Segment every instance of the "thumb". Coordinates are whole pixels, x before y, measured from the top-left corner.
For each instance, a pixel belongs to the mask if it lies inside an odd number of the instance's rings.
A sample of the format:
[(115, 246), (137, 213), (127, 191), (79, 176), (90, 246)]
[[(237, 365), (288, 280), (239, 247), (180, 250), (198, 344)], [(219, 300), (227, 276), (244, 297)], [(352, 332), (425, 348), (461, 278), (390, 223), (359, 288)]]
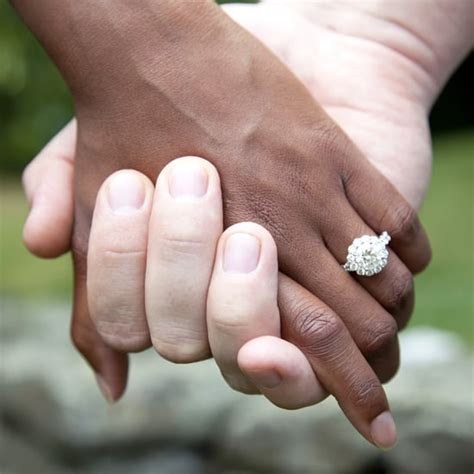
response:
[(25, 223), (23, 233), (23, 241), (28, 250), (37, 256), (44, 258), (54, 258), (66, 252), (70, 249), (73, 215), (73, 181), (74, 173), (73, 162), (75, 150), (76, 134), (76, 123), (74, 119), (51, 140), (26, 168), (23, 174), (23, 185), (25, 193), (30, 205), (30, 211)]

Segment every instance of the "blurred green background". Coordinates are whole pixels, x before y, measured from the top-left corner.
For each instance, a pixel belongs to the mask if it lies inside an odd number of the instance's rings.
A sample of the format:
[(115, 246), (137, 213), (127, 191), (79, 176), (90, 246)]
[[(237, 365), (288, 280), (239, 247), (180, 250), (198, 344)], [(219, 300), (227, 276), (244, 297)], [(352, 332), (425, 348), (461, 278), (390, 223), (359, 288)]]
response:
[[(4, 296), (37, 300), (69, 297), (71, 288), (70, 260), (68, 255), (53, 261), (41, 261), (30, 256), (21, 244), (21, 229), (28, 210), (19, 184), (21, 171), (26, 164), (48, 140), (73, 115), (71, 99), (60, 77), (38, 44), (17, 19), (7, 4), (3, 1), (0, 5), (0, 104), (1, 240), (0, 244), (1, 266), (0, 294)], [(431, 237), (434, 257), (430, 268), (416, 279), (417, 295), (416, 311), (412, 321), (413, 325), (432, 325), (454, 331), (474, 346), (473, 307), (473, 277), (474, 259), (473, 236), (473, 190), (474, 134), (471, 96), (473, 61), (472, 55), (454, 76), (432, 112), (431, 121), (434, 139), (434, 167), (432, 184), (422, 212), (422, 219)]]

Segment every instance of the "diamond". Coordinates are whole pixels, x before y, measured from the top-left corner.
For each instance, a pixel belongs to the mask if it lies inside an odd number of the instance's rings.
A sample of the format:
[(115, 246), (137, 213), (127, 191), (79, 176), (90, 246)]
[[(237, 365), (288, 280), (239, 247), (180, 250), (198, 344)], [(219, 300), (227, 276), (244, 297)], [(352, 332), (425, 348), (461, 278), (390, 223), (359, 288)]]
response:
[(355, 271), (358, 275), (365, 276), (371, 276), (381, 272), (388, 262), (388, 251), (386, 246), (390, 241), (390, 236), (385, 231), (379, 236), (374, 236), (364, 235), (354, 240), (348, 249), (347, 262), (343, 267), (347, 271)]

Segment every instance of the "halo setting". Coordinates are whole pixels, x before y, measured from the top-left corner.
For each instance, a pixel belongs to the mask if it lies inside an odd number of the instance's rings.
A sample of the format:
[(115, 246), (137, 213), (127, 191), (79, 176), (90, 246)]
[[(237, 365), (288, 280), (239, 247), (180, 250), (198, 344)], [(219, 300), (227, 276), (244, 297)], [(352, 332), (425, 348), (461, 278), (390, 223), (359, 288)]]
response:
[(347, 271), (352, 271), (361, 276), (372, 276), (381, 272), (388, 262), (388, 251), (386, 247), (392, 238), (388, 234), (385, 230), (380, 236), (374, 236), (364, 235), (354, 240), (348, 249), (347, 262), (343, 265), (343, 269)]

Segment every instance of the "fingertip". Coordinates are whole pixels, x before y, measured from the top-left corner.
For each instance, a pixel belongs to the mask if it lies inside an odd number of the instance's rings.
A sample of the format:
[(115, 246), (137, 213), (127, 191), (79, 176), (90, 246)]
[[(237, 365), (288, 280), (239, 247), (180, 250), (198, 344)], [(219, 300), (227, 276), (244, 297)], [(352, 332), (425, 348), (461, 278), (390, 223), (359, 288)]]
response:
[(278, 274), (277, 247), (271, 235), (264, 227), (252, 222), (241, 222), (231, 226), (223, 232), (219, 239), (216, 265), (222, 265), (224, 272), (237, 273), (251, 275), (256, 270), (258, 277), (265, 279), (260, 283), (260, 287), (266, 287), (274, 289), (276, 296), (276, 290)]
[(397, 441), (397, 437), (396, 426), (392, 415), (390, 411), (385, 411), (379, 415), (372, 421), (370, 429), (372, 439), (375, 445), (384, 450), (388, 450), (394, 447)]
[(108, 403), (113, 403), (120, 399), (125, 392), (127, 384), (129, 363), (127, 354), (115, 350), (106, 345), (95, 328), (89, 314), (85, 279), (78, 267), (76, 259), (75, 264), (75, 280), (74, 293), (73, 314), (70, 334), (73, 345), (88, 364), (94, 373), (99, 389)]
[(168, 173), (173, 170), (174, 167), (180, 166), (195, 166), (200, 167), (205, 169), (211, 177), (215, 177), (219, 178), (219, 175), (215, 166), (209, 161), (204, 158), (197, 156), (193, 156), (189, 155), (176, 158), (171, 161), (163, 168), (162, 173)]
[(38, 257), (47, 259), (56, 258), (69, 251), (71, 239), (72, 221), (72, 215), (64, 215), (66, 216), (55, 215), (45, 206), (36, 205), (32, 207), (24, 225), (22, 239), (25, 246), (32, 254)]
[(327, 394), (320, 384), (304, 354), (292, 344), (277, 337), (269, 336), (262, 336), (249, 341), (243, 345), (238, 354), (237, 360), (240, 369), (272, 403), (281, 408), (292, 410), (316, 404), (326, 398)]
[(276, 253), (276, 245), (274, 240), (272, 236), (268, 230), (264, 227), (259, 224), (252, 222), (239, 222), (227, 228), (222, 235), (221, 239), (224, 239), (231, 235), (235, 233), (245, 233), (253, 235), (259, 239), (261, 243), (270, 249), (274, 249)]
[(275, 336), (268, 335), (255, 338), (245, 343), (241, 348), (238, 354), (238, 363), (241, 370), (251, 373), (256, 372), (275, 371), (279, 373), (287, 380), (295, 380), (302, 376), (306, 376), (311, 373), (311, 378), (315, 378), (314, 373), (308, 361), (302, 352), (295, 346), (289, 342)]
[(97, 384), (105, 400), (111, 405), (119, 401), (123, 396), (126, 390), (128, 379), (128, 358), (126, 354), (116, 353), (108, 358), (101, 368), (101, 372), (94, 372)]
[(166, 190), (171, 197), (176, 198), (200, 198), (207, 197), (212, 199), (219, 200), (219, 206), (222, 207), (221, 198), (221, 186), (219, 174), (215, 166), (210, 162), (203, 158), (195, 156), (184, 156), (175, 159), (168, 163), (163, 169), (157, 179), (157, 189), (162, 190)]
[[(133, 189), (135, 196), (132, 196), (136, 202), (139, 200), (144, 201), (147, 195), (153, 192), (154, 186), (151, 180), (144, 174), (136, 170), (130, 169), (123, 169), (114, 172), (106, 178), (99, 189), (98, 196), (103, 196), (109, 204), (113, 205), (110, 207), (118, 207), (125, 200), (121, 198), (130, 198), (128, 190)], [(111, 201), (115, 201), (116, 205)]]
[(118, 401), (124, 393), (124, 390), (119, 390), (117, 391), (113, 384), (110, 384), (106, 377), (98, 373), (95, 373), (96, 382), (105, 400), (111, 405)]
[(143, 181), (144, 185), (146, 186), (150, 185), (153, 186), (152, 181), (144, 174), (137, 170), (131, 169), (121, 169), (112, 173), (105, 179), (103, 183), (102, 188), (110, 183), (115, 180), (130, 177)]
[(275, 389), (281, 384), (283, 379), (272, 357), (270, 344), (272, 336), (263, 336), (251, 340), (244, 344), (239, 351), (237, 357), (237, 363), (242, 372), (256, 384), (259, 388), (268, 389)]
[(244, 344), (240, 349), (237, 356), (237, 361), (242, 371), (249, 372), (271, 369), (273, 361), (271, 357), (271, 344), (275, 338), (274, 336), (263, 336), (252, 339)]

